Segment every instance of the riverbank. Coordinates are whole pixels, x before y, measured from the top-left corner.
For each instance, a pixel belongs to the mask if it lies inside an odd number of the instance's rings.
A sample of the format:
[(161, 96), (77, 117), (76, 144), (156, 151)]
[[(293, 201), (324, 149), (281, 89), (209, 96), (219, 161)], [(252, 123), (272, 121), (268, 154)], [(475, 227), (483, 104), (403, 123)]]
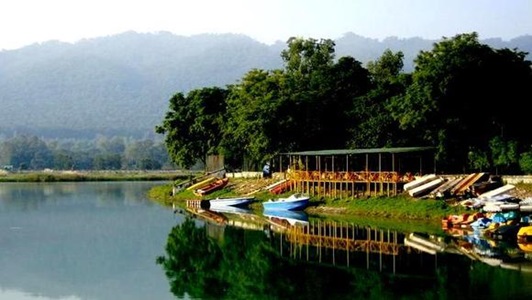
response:
[[(305, 211), (310, 214), (317, 215), (324, 215), (345, 218), (357, 217), (402, 220), (429, 222), (441, 224), (441, 219), (450, 214), (459, 214), (468, 212), (465, 208), (460, 206), (453, 206), (444, 200), (430, 199), (417, 199), (404, 195), (389, 197), (372, 197), (353, 199), (344, 199), (324, 197), (311, 197), (311, 204)], [(211, 199), (218, 197), (230, 197), (244, 195), (268, 185), (270, 181), (263, 179), (237, 178), (231, 178), (230, 184), (223, 189), (207, 196), (203, 199)], [(166, 185), (153, 188), (149, 193), (149, 198), (166, 206), (176, 205), (185, 209), (186, 200), (203, 198), (194, 195), (191, 191), (183, 190), (172, 196), (172, 185)], [(280, 196), (261, 190), (253, 194), (257, 201), (251, 204), (251, 209), (258, 212), (262, 211), (262, 201)], [(283, 194), (287, 196), (291, 192)]]
[(163, 171), (159, 170), (155, 171), (131, 171), (127, 170), (97, 171), (63, 171), (48, 170), (44, 171), (20, 171), (16, 172), (0, 171), (0, 182), (67, 182), (90, 181), (172, 181), (185, 179), (193, 175), (192, 173), (185, 171), (178, 171), (174, 170), (168, 171)]

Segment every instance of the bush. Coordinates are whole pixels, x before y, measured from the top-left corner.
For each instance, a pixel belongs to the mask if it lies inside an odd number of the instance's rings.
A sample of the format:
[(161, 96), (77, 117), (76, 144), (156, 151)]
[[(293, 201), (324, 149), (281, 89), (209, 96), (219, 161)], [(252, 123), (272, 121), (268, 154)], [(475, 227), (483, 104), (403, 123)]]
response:
[(526, 174), (532, 174), (532, 149), (531, 151), (523, 153), (520, 155), (519, 164), (522, 171)]

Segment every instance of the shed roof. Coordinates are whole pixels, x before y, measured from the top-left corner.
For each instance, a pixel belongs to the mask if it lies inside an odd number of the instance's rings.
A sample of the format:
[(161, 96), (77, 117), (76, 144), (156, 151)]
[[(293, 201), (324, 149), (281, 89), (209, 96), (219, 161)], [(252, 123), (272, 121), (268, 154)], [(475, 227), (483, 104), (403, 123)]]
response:
[(280, 153), (283, 155), (289, 155), (326, 156), (339, 155), (362, 154), (367, 154), (390, 153), (396, 153), (417, 152), (421, 152), (425, 151), (434, 150), (436, 147), (397, 147), (395, 148), (377, 148), (355, 149), (340, 149), (326, 150), (304, 151), (294, 152)]

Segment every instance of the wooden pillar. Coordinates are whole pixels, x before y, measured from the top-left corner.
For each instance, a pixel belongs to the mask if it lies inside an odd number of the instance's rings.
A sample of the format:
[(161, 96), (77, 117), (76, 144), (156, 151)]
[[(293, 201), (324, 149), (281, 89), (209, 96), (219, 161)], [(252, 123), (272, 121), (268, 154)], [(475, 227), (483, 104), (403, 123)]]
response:
[(321, 167), (321, 158), (320, 156), (316, 156), (318, 161), (318, 177), (318, 196), (321, 196), (321, 172), (322, 174)]
[(378, 179), (380, 183), (380, 186), (379, 191), (382, 195), (383, 193), (383, 188), (382, 173), (382, 153), (379, 153), (379, 157), (378, 155), (379, 161), (379, 170)]
[[(365, 168), (366, 176), (369, 172), (369, 156), (370, 155), (366, 154), (366, 164)], [(369, 193), (371, 196), (371, 189), (370, 180), (368, 179), (366, 179), (367, 183), (367, 188), (366, 193)]]
[[(393, 180), (393, 184), (392, 182), (393, 188), (393, 195), (396, 196), (397, 194), (397, 180)], [(392, 172), (395, 173), (395, 155), (396, 154), (392, 153)]]

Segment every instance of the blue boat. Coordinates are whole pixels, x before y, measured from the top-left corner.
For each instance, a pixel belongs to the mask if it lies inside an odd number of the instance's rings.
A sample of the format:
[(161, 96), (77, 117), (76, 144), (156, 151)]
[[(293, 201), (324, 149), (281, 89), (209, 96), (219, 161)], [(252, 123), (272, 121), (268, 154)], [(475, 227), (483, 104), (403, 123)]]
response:
[(310, 197), (306, 195), (300, 193), (296, 193), (286, 198), (271, 199), (267, 201), (263, 202), (263, 206), (264, 210), (291, 210), (289, 211), (304, 210), (308, 206)]

